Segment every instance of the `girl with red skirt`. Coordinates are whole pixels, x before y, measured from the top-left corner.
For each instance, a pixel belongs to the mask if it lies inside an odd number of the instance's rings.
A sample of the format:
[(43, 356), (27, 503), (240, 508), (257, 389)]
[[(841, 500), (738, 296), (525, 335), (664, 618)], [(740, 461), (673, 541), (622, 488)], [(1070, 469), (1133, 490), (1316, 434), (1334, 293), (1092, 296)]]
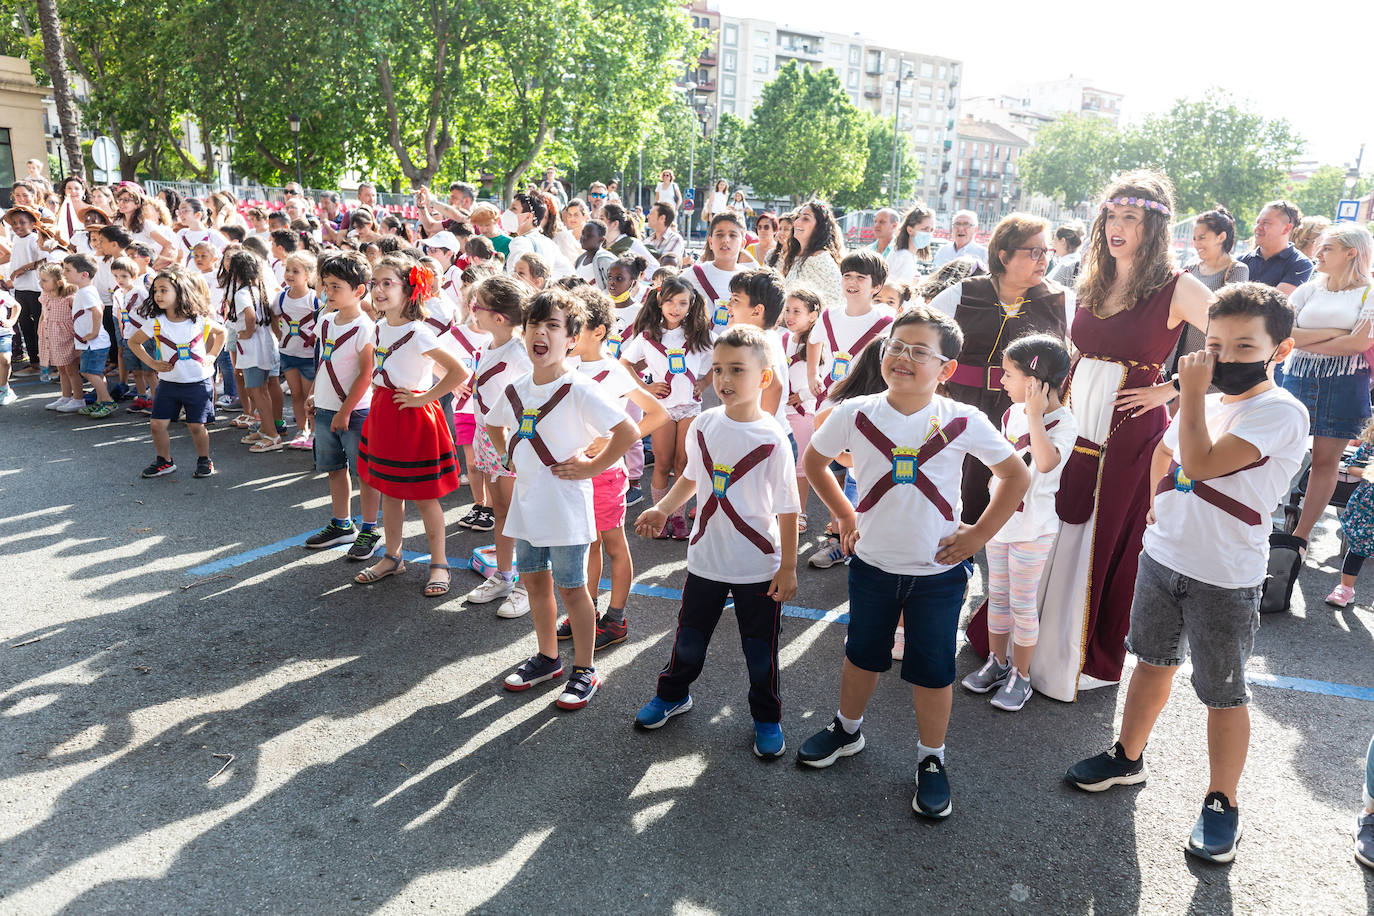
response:
[[(470, 372), (442, 346), (434, 332), (425, 322), (424, 300), (435, 294), (434, 272), (403, 256), (382, 257), (374, 269), (372, 285), (373, 306), (377, 316), (375, 349), (374, 390), (370, 410), (362, 430), (357, 464), (361, 480), (381, 493), (385, 554), (379, 562), (356, 575), (355, 582), (366, 585), (403, 572), (402, 533), (406, 500), (417, 502), (430, 550), (429, 577), (423, 593), (429, 597), (441, 597), (449, 592), (450, 576), (446, 553), (444, 516), (438, 498), (458, 488), (460, 479), (453, 437), (437, 401), (467, 381)], [(445, 371), (437, 385), (433, 380), (435, 364)]]

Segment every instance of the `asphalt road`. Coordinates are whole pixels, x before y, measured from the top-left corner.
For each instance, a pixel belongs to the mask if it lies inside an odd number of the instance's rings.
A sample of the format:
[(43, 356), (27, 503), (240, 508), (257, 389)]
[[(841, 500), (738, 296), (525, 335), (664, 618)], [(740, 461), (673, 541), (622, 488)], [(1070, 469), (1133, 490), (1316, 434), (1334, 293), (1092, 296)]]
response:
[[(250, 455), (223, 423), (211, 433), (219, 475), (194, 481), (191, 443), (182, 430), (173, 439), (179, 474), (147, 482), (137, 476), (152, 455), (145, 419), (118, 414), (102, 422), (42, 411), (53, 389), (26, 382), (20, 402), (0, 412), (0, 757), (0, 913), (539, 911), (681, 913), (784, 911), (1015, 913), (1367, 913), (1374, 905), (1374, 874), (1353, 863), (1351, 844), (1364, 750), (1374, 726), (1374, 616), (1367, 606), (1338, 612), (1321, 603), (1335, 581), (1337, 542), (1329, 527), (1316, 544), (1293, 615), (1263, 620), (1252, 670), (1286, 687), (1254, 686), (1252, 753), (1240, 800), (1246, 833), (1232, 867), (1198, 864), (1181, 849), (1201, 804), (1206, 779), (1205, 716), (1182, 675), (1148, 749), (1149, 783), (1090, 797), (1060, 782), (1067, 765), (1110, 744), (1125, 690), (1095, 690), (1070, 706), (1039, 697), (1014, 716), (958, 692), (948, 746), (955, 814), (937, 825), (913, 817), (915, 727), (908, 694), (894, 673), (884, 678), (865, 721), (868, 750), (819, 773), (795, 767), (790, 751), (832, 718), (845, 628), (834, 621), (785, 618), (782, 680), (788, 760), (765, 764), (752, 756), (745, 678), (734, 626), (724, 619), (690, 713), (647, 735), (629, 725), (666, 658), (677, 606), (669, 597), (636, 596), (630, 606), (631, 638), (597, 658), (606, 685), (583, 712), (556, 711), (552, 686), (510, 695), (499, 682), (535, 645), (529, 620), (497, 620), (493, 608), (423, 598), (424, 564), (372, 588), (352, 587), (342, 554), (272, 544), (317, 529), (327, 513), (326, 488), (304, 453)], [(634, 540), (640, 583), (681, 588), (684, 545)], [(803, 569), (797, 606), (845, 612), (845, 572)], [(457, 558), (486, 540), (450, 524), (449, 554)], [(418, 518), (408, 523), (409, 549), (425, 550)], [(457, 497), (446, 502), (450, 523), (467, 510)], [(970, 583), (969, 606), (980, 600), (981, 574)], [(478, 578), (460, 572), (454, 593)], [(977, 665), (962, 648), (960, 672)]]

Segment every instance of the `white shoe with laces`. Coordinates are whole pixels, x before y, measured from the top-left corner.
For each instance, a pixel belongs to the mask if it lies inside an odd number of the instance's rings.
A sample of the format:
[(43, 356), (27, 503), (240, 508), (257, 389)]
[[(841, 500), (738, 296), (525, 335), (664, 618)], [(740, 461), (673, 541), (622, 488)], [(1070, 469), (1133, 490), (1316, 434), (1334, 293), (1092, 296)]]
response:
[(499, 573), (493, 573), (487, 580), (466, 594), (464, 600), (471, 604), (485, 604), (511, 594), (515, 587), (513, 581), (504, 579)]
[(55, 400), (45, 405), (45, 409), (55, 411), (59, 410), (67, 403), (68, 398), (64, 397), (60, 397)]
[(515, 619), (527, 615), (530, 611), (529, 601), (527, 591), (524, 585), (517, 584), (506, 599), (502, 602), (497, 611), (497, 616), (506, 619)]

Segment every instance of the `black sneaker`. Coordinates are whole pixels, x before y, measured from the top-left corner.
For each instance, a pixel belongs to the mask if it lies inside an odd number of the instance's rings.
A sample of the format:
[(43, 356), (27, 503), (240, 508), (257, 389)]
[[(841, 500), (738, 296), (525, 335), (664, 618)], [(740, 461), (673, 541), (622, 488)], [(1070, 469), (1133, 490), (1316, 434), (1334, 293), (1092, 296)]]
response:
[(381, 531), (375, 527), (370, 530), (359, 530), (354, 541), (347, 552), (347, 558), (356, 561), (365, 561), (373, 557), (379, 548), (381, 540)]
[(797, 757), (799, 763), (816, 768), (828, 767), (841, 757), (854, 755), (862, 751), (866, 743), (861, 728), (853, 734), (847, 734), (837, 716), (829, 726), (809, 738), (800, 748)]
[(1118, 785), (1132, 785), (1143, 783), (1147, 777), (1147, 769), (1143, 760), (1143, 753), (1135, 762), (1127, 759), (1121, 744), (1117, 741), (1111, 749), (1096, 756), (1079, 761), (1069, 769), (1065, 778), (1068, 783), (1084, 791), (1100, 792)]
[(564, 616), (558, 622), (556, 631), (557, 639), (561, 641), (570, 639), (572, 636), (570, 621), (568, 617)]
[(144, 469), (141, 476), (144, 478), (151, 478), (166, 475), (176, 471), (176, 466), (171, 460), (158, 456), (155, 461)]
[(922, 816), (934, 819), (943, 819), (953, 811), (949, 784), (944, 765), (937, 756), (932, 753), (919, 762), (917, 775), (918, 787), (912, 802), (913, 811)]
[(472, 528), (473, 524), (476, 520), (480, 519), (482, 507), (474, 505), (474, 508), (456, 523), (461, 527), (467, 529)]
[(603, 617), (598, 619), (595, 630), (595, 650), (598, 651), (609, 646), (625, 641), (627, 637), (628, 629), (627, 621), (623, 618), (618, 623), (606, 623)]
[(193, 473), (193, 477), (198, 478), (213, 476), (216, 472), (212, 459), (208, 457), (200, 457), (197, 461), (196, 469)]
[(555, 704), (558, 708), (566, 710), (577, 710), (585, 707), (602, 683), (593, 666), (574, 666), (570, 679)]
[(490, 507), (479, 507), (480, 509), (478, 516), (469, 527), (471, 530), (479, 532), (489, 532), (494, 530), (496, 524), (495, 520), (494, 509)]
[(1235, 856), (1237, 845), (1241, 835), (1241, 826), (1238, 810), (1222, 792), (1214, 791), (1206, 796), (1201, 814), (1195, 825), (1185, 848), (1188, 853), (1206, 860), (1223, 864), (1231, 862)]
[(559, 677), (564, 673), (560, 658), (549, 658), (537, 653), (525, 661), (513, 672), (505, 678), (504, 685), (508, 690), (517, 692), (526, 690), (540, 683)]
[(310, 549), (320, 549), (355, 542), (359, 535), (356, 527), (351, 524), (344, 526), (340, 526), (332, 519), (326, 527), (306, 539), (304, 546)]

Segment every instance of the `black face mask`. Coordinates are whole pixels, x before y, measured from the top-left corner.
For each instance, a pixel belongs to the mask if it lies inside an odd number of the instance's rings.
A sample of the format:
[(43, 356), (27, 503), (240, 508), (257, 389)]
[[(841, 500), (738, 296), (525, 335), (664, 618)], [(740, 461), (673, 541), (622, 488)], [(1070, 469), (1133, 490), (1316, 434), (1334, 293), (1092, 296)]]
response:
[(1225, 395), (1236, 396), (1244, 393), (1267, 379), (1268, 364), (1276, 354), (1276, 349), (1269, 359), (1255, 362), (1216, 362), (1213, 369), (1212, 384)]

